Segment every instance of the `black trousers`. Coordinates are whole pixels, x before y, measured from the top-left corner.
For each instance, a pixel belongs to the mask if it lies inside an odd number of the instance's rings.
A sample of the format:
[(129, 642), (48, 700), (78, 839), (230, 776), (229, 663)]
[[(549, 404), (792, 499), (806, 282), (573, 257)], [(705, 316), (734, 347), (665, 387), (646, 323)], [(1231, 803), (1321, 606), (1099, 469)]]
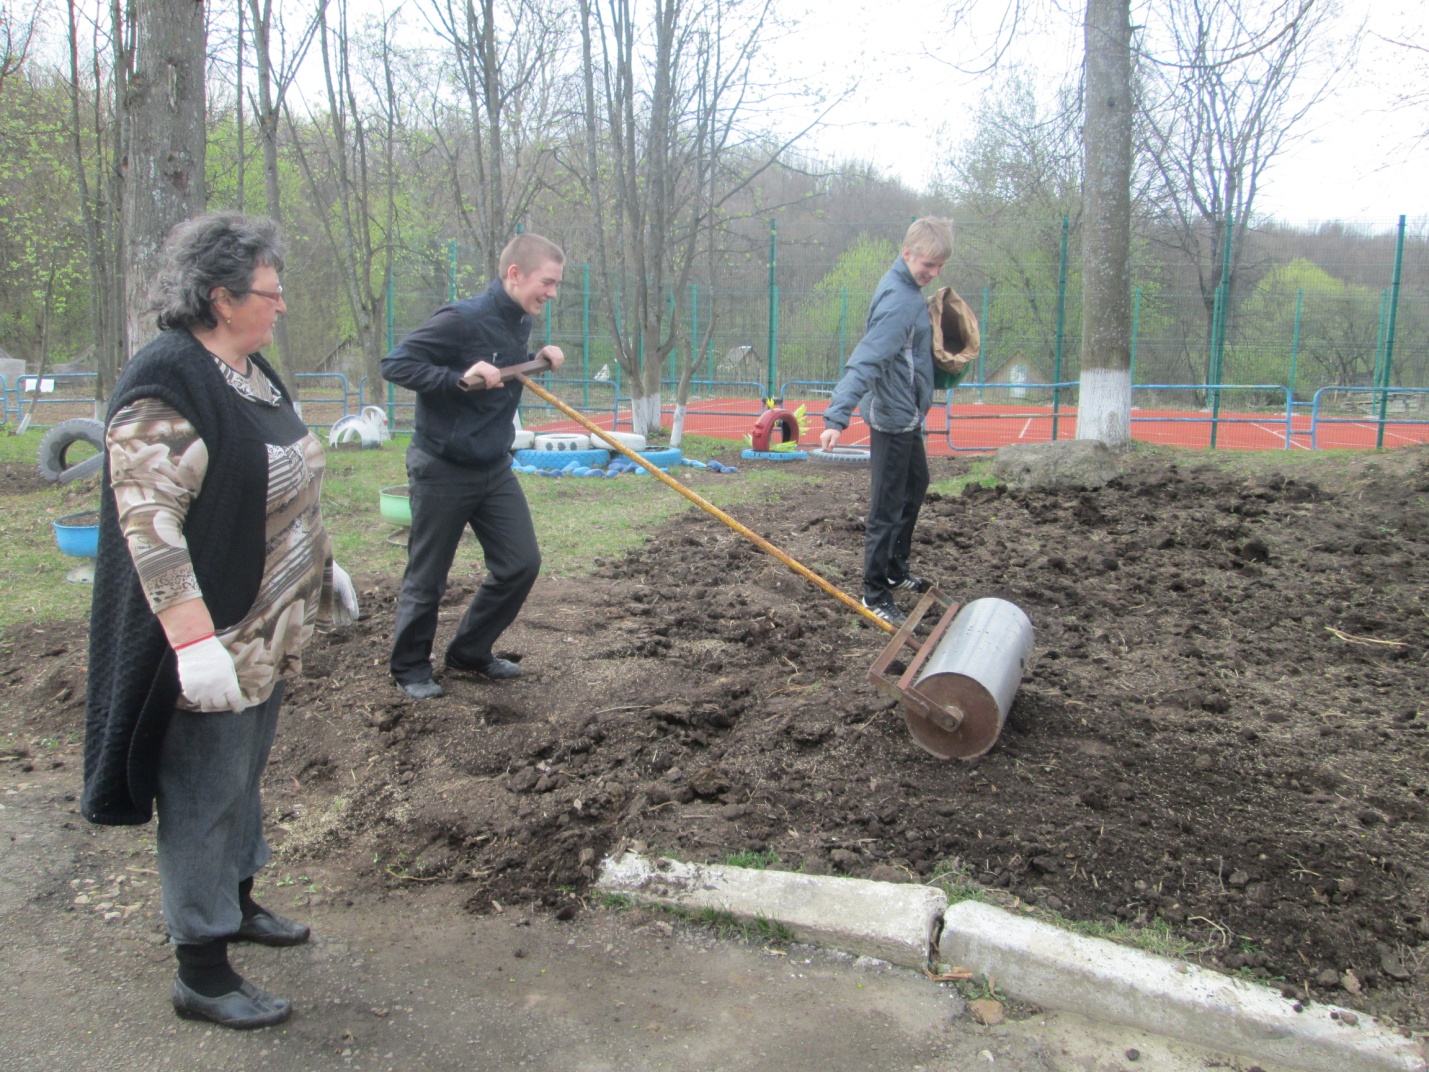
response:
[(872, 600), (888, 592), (890, 588), (908, 575), (913, 532), (929, 482), (929, 473), (924, 439), (920, 429), (905, 433), (884, 433), (870, 428), (870, 498), (866, 521), (864, 577), (864, 597)]
[(394, 677), (400, 684), (424, 680), (432, 675), (431, 652), (436, 630), (439, 606), (463, 531), (469, 524), (483, 551), (487, 573), (446, 649), (446, 660), (459, 665), (480, 667), (493, 659), (492, 644), (516, 618), (539, 573), (541, 559), (527, 502), (506, 458), (484, 469), (456, 465), (412, 446), (406, 454), (412, 522), (408, 547), (408, 561), (398, 598), (390, 667)]

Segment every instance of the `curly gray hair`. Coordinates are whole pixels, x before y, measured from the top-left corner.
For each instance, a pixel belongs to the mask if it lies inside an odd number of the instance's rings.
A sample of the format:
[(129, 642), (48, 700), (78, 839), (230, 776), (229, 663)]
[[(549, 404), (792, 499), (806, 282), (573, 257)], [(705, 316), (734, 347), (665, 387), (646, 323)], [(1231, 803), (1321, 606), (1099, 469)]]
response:
[(269, 218), (233, 212), (215, 212), (189, 219), (174, 227), (165, 244), (166, 259), (157, 281), (157, 321), (160, 329), (202, 327), (215, 328), (217, 321), (210, 295), (215, 288), (223, 288), (237, 300), (248, 295), (256, 269), (267, 265), (281, 272), (284, 264), (277, 224)]

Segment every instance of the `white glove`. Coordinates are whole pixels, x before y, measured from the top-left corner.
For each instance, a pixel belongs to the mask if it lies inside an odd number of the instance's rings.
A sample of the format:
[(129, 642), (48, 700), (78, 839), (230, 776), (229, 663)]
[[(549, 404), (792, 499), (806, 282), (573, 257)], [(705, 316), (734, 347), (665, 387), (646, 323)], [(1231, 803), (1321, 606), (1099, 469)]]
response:
[(184, 645), (176, 650), (179, 676), (184, 697), (203, 711), (243, 711), (247, 706), (243, 699), (233, 659), (216, 636), (210, 635), (202, 640)]
[(344, 627), (352, 624), (359, 618), (359, 608), (355, 588), (347, 572), (334, 561), (332, 565), (333, 581), (333, 603), (332, 608), (333, 626)]

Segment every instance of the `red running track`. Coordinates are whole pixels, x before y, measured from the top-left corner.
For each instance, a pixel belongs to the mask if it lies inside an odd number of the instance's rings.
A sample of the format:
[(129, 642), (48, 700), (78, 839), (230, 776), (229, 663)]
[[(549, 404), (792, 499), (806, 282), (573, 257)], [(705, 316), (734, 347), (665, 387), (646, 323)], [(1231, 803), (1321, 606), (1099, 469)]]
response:
[[(928, 452), (935, 456), (992, 451), (1002, 446), (1022, 442), (1044, 442), (1056, 439), (1075, 438), (1076, 409), (1064, 407), (1054, 416), (1051, 407), (991, 404), (958, 404), (949, 416), (946, 406), (938, 405), (928, 414)], [(1209, 412), (1135, 408), (1132, 419), (1132, 437), (1139, 441), (1193, 448), (1210, 448), (1213, 426)], [(749, 434), (764, 405), (758, 399), (701, 399), (697, 408), (686, 411), (685, 432), (739, 441)], [(1246, 450), (1286, 449), (1286, 424), (1283, 417), (1221, 409), (1214, 444), (1219, 449)], [(1323, 449), (1375, 449), (1380, 429), (1376, 421), (1348, 416), (1320, 417), (1314, 446)], [(1386, 420), (1382, 445), (1387, 448), (1429, 443), (1429, 419), (1418, 420)], [(1290, 450), (1311, 450), (1311, 418), (1307, 415), (1296, 415), (1292, 423)], [(856, 446), (868, 442), (868, 428), (857, 416), (839, 441), (842, 446)], [(811, 446), (823, 424), (819, 419), (824, 402), (820, 400), (808, 403), (811, 433), (805, 437), (805, 447)], [(574, 421), (562, 420), (533, 426), (542, 431), (582, 431)], [(611, 428), (611, 414), (588, 414), (600, 427)], [(629, 409), (622, 409), (618, 428), (631, 428)], [(673, 407), (665, 407), (663, 424), (669, 425), (673, 418)], [(788, 408), (797, 408), (799, 400), (787, 400)]]

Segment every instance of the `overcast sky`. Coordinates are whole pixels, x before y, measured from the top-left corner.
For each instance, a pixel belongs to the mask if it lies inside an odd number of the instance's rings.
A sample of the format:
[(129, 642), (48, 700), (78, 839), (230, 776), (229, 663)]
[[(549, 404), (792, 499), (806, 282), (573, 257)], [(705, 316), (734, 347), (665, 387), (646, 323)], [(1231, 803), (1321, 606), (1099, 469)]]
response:
[[(805, 147), (820, 156), (867, 158), (917, 188), (925, 187), (934, 169), (933, 132), (943, 123), (955, 132), (969, 123), (990, 76), (967, 77), (928, 55), (973, 57), (987, 42), (973, 33), (939, 34), (936, 23), (939, 0), (828, 0), (773, 47), (774, 58), (831, 87), (857, 74), (860, 88)], [(1312, 113), (1301, 142), (1275, 164), (1257, 198), (1257, 209), (1294, 224), (1335, 219), (1393, 222), (1401, 212), (1412, 220), (1429, 218), (1429, 140), (1414, 141), (1429, 128), (1429, 86), (1420, 85), (1425, 101), (1416, 109), (1393, 106), (1393, 94), (1414, 89), (1408, 76), (1429, 77), (1429, 55), (1393, 47), (1371, 33), (1346, 86)], [(1051, 80), (1081, 65), (1079, 16), (1067, 15), (1057, 25), (1019, 35), (1015, 55)], [(1424, 4), (1393, 0), (1361, 0), (1357, 9), (1368, 13), (1372, 30), (1429, 44)], [(1002, 0), (981, 0), (976, 13), (1002, 10)]]

